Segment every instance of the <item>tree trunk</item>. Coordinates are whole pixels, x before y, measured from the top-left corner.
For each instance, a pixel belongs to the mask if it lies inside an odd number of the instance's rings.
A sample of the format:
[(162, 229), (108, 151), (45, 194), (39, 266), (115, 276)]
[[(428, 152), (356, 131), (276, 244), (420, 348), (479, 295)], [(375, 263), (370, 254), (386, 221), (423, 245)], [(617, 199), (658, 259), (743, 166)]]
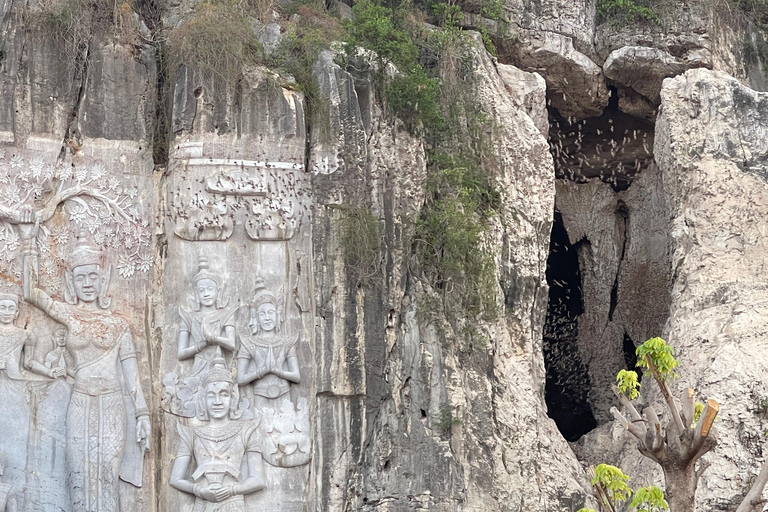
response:
[(673, 468), (663, 467), (665, 476), (666, 487), (665, 492), (665, 498), (669, 505), (669, 512), (695, 512), (695, 493), (692, 475), (693, 473), (692, 468)]

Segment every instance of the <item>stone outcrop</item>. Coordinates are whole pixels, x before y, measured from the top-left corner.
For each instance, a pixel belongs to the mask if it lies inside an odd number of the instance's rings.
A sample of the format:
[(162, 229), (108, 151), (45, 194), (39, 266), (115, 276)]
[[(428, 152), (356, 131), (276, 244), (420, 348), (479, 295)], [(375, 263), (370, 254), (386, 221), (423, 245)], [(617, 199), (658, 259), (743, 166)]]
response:
[(762, 267), (765, 256), (763, 211), (766, 193), (766, 157), (768, 153), (765, 132), (768, 127), (768, 95), (754, 92), (723, 73), (694, 70), (664, 84), (654, 152), (662, 174), (671, 214), (670, 232), (674, 279), (670, 312), (666, 333), (681, 362), (679, 383), (695, 388), (699, 397), (717, 399), (721, 406), (718, 449), (708, 458), (713, 464), (700, 482), (697, 504), (704, 509), (719, 510), (729, 505), (730, 498), (738, 498), (746, 492), (751, 476), (758, 472), (764, 459), (762, 436), (765, 430), (762, 401), (767, 392), (762, 377), (767, 367), (763, 357)]
[[(744, 62), (736, 49), (759, 42), (756, 30), (698, 2), (676, 5), (654, 26), (596, 25), (594, 1), (505, 2), (502, 19), (488, 20), (487, 6), (465, 1), (465, 28), (489, 28), (500, 55), (492, 58), (474, 31), (460, 58), (484, 143), (480, 167), (500, 195), (483, 241), (493, 256), (492, 295), (501, 313), (497, 319), (464, 318), (434, 304), (441, 290), (421, 275), (413, 233), (428, 200), (432, 140), (407, 127), (384, 107), (375, 67), (358, 56), (348, 68), (331, 48), (321, 52), (312, 69), (317, 85), (313, 115), (295, 80), (263, 65), (249, 64), (234, 81), (185, 61), (165, 69), (166, 46), (155, 31), (181, 25), (194, 11), (193, 1), (176, 2), (149, 18), (150, 1), (121, 18), (120, 31), (91, 33), (76, 42), (48, 33), (37, 17), (42, 6), (0, 1), (0, 467), (0, 509), (27, 511), (338, 511), (478, 510), (571, 511), (595, 505), (586, 466), (604, 461), (622, 466), (635, 486), (660, 480), (659, 470), (637, 453), (630, 437), (610, 420), (611, 388), (617, 370), (631, 365), (634, 346), (659, 333), (671, 342), (681, 362), (679, 384), (720, 402), (719, 445), (699, 486), (699, 509), (729, 511), (765, 459), (761, 441), (768, 415), (768, 392), (764, 380), (765, 255), (763, 213), (768, 205), (768, 97), (747, 87), (766, 88), (760, 61)], [(546, 279), (554, 210), (578, 261), (578, 305), (572, 335), (588, 408), (599, 427), (569, 445), (552, 418), (567, 419), (568, 406), (547, 412), (545, 346), (558, 340), (544, 333), (550, 285)], [(277, 15), (268, 23), (253, 23), (254, 34), (273, 57), (286, 34)], [(375, 233), (371, 258), (360, 262), (347, 234), (355, 228)], [(640, 403), (661, 401), (646, 377)]]

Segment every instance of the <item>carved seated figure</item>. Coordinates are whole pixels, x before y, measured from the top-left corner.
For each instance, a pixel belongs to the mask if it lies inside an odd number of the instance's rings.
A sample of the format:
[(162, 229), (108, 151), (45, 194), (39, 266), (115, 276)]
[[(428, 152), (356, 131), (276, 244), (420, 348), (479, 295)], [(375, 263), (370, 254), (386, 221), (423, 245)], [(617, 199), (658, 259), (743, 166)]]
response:
[(267, 290), (261, 277), (256, 278), (256, 293), (250, 305), (250, 317), (249, 326), (253, 334), (248, 338), (241, 338), (241, 347), (238, 353), (238, 365), (237, 380), (240, 385), (252, 384), (253, 406), (257, 408), (268, 406), (278, 410), (283, 398), (290, 390), (290, 383), (300, 383), (300, 376), (297, 352), (298, 335), (282, 335), (283, 317), (280, 302), (274, 294)]
[(256, 434), (258, 422), (240, 420), (238, 411), (238, 390), (231, 373), (226, 367), (223, 359), (217, 359), (205, 380), (198, 394), (198, 418), (205, 423), (195, 429), (178, 424), (180, 440), (169, 483), (176, 489), (196, 496), (193, 512), (245, 512), (244, 496), (264, 488), (262, 477), (262, 461), (259, 444)]
[(4, 460), (2, 455), (0, 452), (0, 512), (17, 512), (18, 510), (16, 497), (14, 489), (11, 485), (2, 483), (2, 479), (4, 472)]

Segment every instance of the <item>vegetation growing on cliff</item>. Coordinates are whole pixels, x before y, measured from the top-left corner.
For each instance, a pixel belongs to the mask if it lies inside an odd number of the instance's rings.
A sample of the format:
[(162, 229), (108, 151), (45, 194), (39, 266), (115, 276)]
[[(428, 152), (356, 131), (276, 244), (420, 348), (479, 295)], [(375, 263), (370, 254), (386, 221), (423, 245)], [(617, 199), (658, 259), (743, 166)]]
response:
[(202, 1), (196, 5), (192, 16), (170, 34), (170, 58), (176, 67), (186, 64), (192, 64), (201, 70), (210, 70), (229, 83), (236, 81), (244, 66), (257, 63), (263, 60), (263, 48), (257, 38), (242, 4), (228, 0)]
[[(385, 110), (401, 121), (409, 132), (423, 138), (427, 144), (428, 168), (427, 197), (412, 234), (413, 250), (418, 262), (415, 272), (437, 295), (439, 302), (423, 301), (441, 309), (445, 317), (450, 318), (469, 349), (482, 348), (485, 344), (484, 337), (474, 326), (479, 317), (489, 321), (497, 318), (495, 264), (485, 241), (488, 224), (500, 205), (500, 196), (489, 178), (486, 167), (492, 160), (493, 149), (483, 135), (492, 131), (492, 123), (484, 115), (475, 90), (473, 43), (457, 25), (462, 12), (455, 4), (433, 3), (423, 12), (408, 3), (388, 7), (369, 0), (362, 0), (353, 6), (351, 20), (344, 23), (346, 50), (343, 64), (354, 73), (372, 73)], [(439, 29), (427, 29), (421, 21), (427, 16), (439, 25)], [(356, 69), (371, 58), (375, 69)], [(371, 51), (364, 60), (360, 58), (359, 48)]]
[[(646, 368), (652, 375), (665, 401), (670, 419), (667, 425), (662, 426), (658, 414), (652, 405), (647, 405), (640, 414), (632, 403), (640, 386), (635, 373), (622, 370), (617, 376), (617, 383), (614, 392), (623, 405), (624, 413), (613, 407), (611, 411), (616, 420), (639, 441), (637, 447), (641, 454), (659, 464), (664, 473), (669, 508), (675, 512), (694, 512), (696, 488), (699, 480), (710, 464), (700, 458), (717, 446), (717, 433), (713, 424), (719, 411), (719, 403), (711, 399), (704, 405), (695, 403), (693, 388), (684, 389), (679, 401), (673, 397), (670, 382), (678, 377), (674, 369), (679, 365), (669, 344), (660, 337), (648, 339), (636, 349), (637, 366)], [(657, 512), (668, 508), (662, 492), (655, 488), (644, 488), (637, 492), (630, 508), (642, 512)], [(627, 481), (609, 472), (603, 472), (606, 478), (596, 478), (592, 482), (600, 499), (607, 509), (615, 512), (615, 501), (627, 498), (623, 495), (610, 494), (610, 489)], [(760, 495), (768, 480), (768, 464), (766, 464), (736, 512), (747, 512), (753, 510), (755, 499)]]

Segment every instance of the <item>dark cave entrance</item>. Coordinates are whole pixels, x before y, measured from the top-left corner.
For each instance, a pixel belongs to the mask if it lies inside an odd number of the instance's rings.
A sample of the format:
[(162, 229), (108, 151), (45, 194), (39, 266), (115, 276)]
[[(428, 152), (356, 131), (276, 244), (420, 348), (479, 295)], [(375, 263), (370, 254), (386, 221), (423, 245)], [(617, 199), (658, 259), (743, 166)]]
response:
[(596, 427), (597, 423), (588, 402), (590, 382), (586, 367), (581, 361), (577, 344), (578, 318), (583, 311), (578, 253), (579, 246), (589, 242), (585, 240), (571, 245), (560, 213), (556, 211), (550, 241), (550, 250), (547, 262), (546, 276), (549, 287), (549, 300), (544, 328), (543, 351), (546, 370), (546, 400), (549, 417), (553, 419), (566, 440), (573, 442)]

